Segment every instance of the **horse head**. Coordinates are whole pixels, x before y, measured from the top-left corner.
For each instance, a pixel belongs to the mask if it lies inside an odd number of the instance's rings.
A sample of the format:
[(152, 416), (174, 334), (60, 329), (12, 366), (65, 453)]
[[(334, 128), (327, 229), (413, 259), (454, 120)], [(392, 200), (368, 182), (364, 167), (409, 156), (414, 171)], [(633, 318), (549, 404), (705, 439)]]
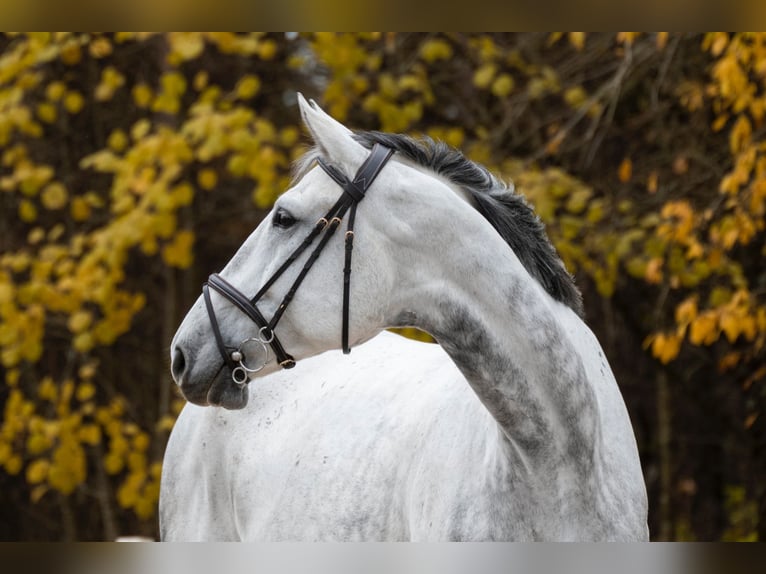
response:
[(301, 162), (296, 183), (277, 200), (272, 211), (246, 240), (219, 275), (213, 275), (177, 331), (171, 346), (172, 373), (185, 397), (195, 404), (242, 408), (248, 401), (247, 383), (255, 377), (293, 366), (296, 361), (341, 346), (346, 349), (366, 341), (407, 314), (397, 296), (402, 287), (402, 268), (420, 265), (416, 272), (424, 272), (429, 261), (417, 262), (424, 246), (430, 242), (438, 250), (440, 240), (428, 230), (439, 205), (449, 205), (425, 190), (449, 187), (433, 175), (406, 162), (388, 160), (393, 150), (377, 144), (370, 151), (350, 130), (299, 95), (301, 115), (316, 145)]

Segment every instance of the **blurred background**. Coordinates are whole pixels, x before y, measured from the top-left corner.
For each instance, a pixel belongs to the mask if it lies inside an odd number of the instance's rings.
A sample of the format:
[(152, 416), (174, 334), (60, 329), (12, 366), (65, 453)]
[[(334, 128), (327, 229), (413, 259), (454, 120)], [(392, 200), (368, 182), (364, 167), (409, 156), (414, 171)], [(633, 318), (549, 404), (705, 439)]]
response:
[(584, 295), (587, 320), (604, 347), (628, 405), (638, 441), (650, 500), (650, 530), (654, 540), (754, 540), (766, 538), (766, 281), (764, 219), (766, 204), (766, 34), (637, 34), (631, 33), (411, 34), (45, 33), (0, 35), (0, 540), (111, 540), (121, 535), (157, 536), (157, 504), (163, 448), (182, 403), (169, 374), (168, 343), (208, 274), (221, 268), (289, 184), (291, 163), (306, 148), (294, 94), (300, 90), (350, 127), (427, 135), (447, 142), (515, 184), (535, 208)]

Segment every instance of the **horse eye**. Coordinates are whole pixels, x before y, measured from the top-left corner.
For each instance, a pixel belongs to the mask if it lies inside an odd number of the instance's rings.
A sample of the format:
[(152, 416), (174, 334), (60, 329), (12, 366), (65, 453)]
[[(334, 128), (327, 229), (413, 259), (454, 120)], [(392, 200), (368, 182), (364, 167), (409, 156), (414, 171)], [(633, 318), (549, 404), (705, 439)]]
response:
[(272, 222), (274, 226), (284, 228), (288, 228), (294, 224), (298, 221), (288, 212), (286, 210), (279, 208), (274, 214)]

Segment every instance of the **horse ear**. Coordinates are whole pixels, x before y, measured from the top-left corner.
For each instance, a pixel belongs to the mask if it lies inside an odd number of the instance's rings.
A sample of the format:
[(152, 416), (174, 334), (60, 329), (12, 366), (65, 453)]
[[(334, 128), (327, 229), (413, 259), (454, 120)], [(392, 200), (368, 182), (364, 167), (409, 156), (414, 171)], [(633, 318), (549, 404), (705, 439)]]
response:
[(352, 131), (323, 111), (314, 100), (307, 101), (302, 94), (298, 93), (298, 101), (303, 121), (316, 143), (327, 158), (344, 167), (351, 173), (364, 161), (368, 151), (352, 137)]

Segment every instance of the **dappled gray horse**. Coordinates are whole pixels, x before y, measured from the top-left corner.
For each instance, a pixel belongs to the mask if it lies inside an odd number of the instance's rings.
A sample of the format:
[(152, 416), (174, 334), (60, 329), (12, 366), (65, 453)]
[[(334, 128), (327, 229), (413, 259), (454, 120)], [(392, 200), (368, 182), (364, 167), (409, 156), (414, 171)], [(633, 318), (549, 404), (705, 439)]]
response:
[[(355, 134), (300, 96), (300, 110), (317, 146), (302, 161), (296, 184), (278, 199), (271, 215), (252, 234), (219, 275), (213, 275), (176, 333), (171, 350), (173, 376), (188, 401), (171, 436), (164, 461), (160, 505), (161, 536), (169, 540), (647, 540), (647, 500), (636, 444), (624, 402), (597, 339), (583, 322), (580, 295), (532, 211), (519, 195), (456, 151), (441, 144), (375, 132)], [(433, 334), (440, 345), (413, 342), (382, 330), (411, 325)], [(333, 349), (357, 347), (348, 358)]]

